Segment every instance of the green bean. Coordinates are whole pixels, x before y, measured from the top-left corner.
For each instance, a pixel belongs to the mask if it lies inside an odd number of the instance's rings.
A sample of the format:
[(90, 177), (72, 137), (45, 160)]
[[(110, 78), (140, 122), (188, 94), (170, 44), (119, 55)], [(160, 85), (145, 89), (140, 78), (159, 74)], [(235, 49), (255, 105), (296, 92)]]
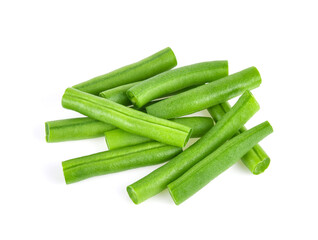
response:
[(96, 95), (105, 90), (109, 89), (126, 84), (134, 82), (143, 80), (156, 75), (160, 73), (168, 70), (172, 68), (177, 65), (177, 61), (174, 54), (172, 50), (168, 47), (140, 61), (123, 67), (106, 74), (102, 75), (81, 83), (72, 87), (79, 90)]
[[(116, 129), (105, 132), (105, 139), (109, 150), (130, 146), (136, 145), (138, 144), (153, 141), (151, 139), (134, 134), (129, 133), (120, 129)], [(208, 117), (186, 117), (180, 118), (170, 120), (182, 124), (191, 128), (192, 132), (191, 138), (197, 138), (203, 136), (214, 124), (213, 120)]]
[[(263, 149), (259, 144), (256, 144), (253, 148), (244, 155), (241, 160), (245, 165), (252, 173), (256, 175), (261, 173), (265, 171), (266, 170), (270, 163), (270, 159), (266, 153)], [(216, 105), (208, 109), (209, 112), (213, 118), (216, 122), (220, 120), (224, 115), (227, 112), (231, 109), (231, 107), (228, 102), (225, 102), (218, 105)], [(239, 134), (244, 132), (248, 130), (243, 126), (244, 127), (240, 128), (238, 134)]]
[(205, 83), (210, 82), (228, 75), (228, 61), (213, 61), (207, 62), (199, 63), (179, 68), (169, 71), (160, 74), (146, 80), (139, 84), (134, 86), (127, 91), (127, 95), (131, 102), (135, 105), (139, 107), (143, 106), (150, 101), (181, 89), (195, 85), (200, 85)]
[[(125, 106), (129, 106), (133, 104), (132, 103), (129, 99), (126, 93), (127, 90), (136, 85), (142, 82), (143, 81), (138, 81), (140, 82), (136, 82), (124, 85), (110, 89), (104, 91), (99, 94), (99, 96), (107, 99)], [(193, 85), (195, 86), (188, 87), (166, 95), (159, 99), (156, 99), (146, 104), (141, 108), (138, 107), (134, 105), (133, 108), (138, 109), (144, 109), (148, 106), (152, 104), (170, 96), (175, 95), (180, 93), (194, 88), (195, 87), (200, 86), (198, 85)]]
[(191, 128), (172, 121), (167, 120), (154, 117), (140, 111), (132, 109), (106, 99), (83, 92), (69, 87), (65, 92), (62, 99), (62, 104), (64, 108), (71, 109), (97, 120), (108, 123), (129, 132), (153, 139), (160, 142), (175, 146), (182, 147), (187, 143), (191, 134)]
[(140, 144), (138, 145), (115, 150), (102, 152), (90, 155), (69, 160), (62, 162), (65, 181), (68, 184), (80, 181), (92, 177), (126, 170), (146, 166), (158, 164), (167, 161), (181, 152), (182, 152), (182, 148), (171, 146), (156, 142), (152, 142), (150, 143)]
[(141, 81), (127, 84), (110, 89), (104, 91), (100, 93), (99, 92), (99, 96), (107, 99), (120, 104), (123, 105), (127, 106), (132, 105), (131, 101), (129, 99), (126, 94), (126, 91), (133, 86), (137, 85)]
[(59, 142), (63, 141), (76, 140), (92, 138), (99, 137), (103, 136), (105, 132), (115, 129), (117, 128), (112, 125), (92, 119), (90, 118), (85, 117), (81, 118), (77, 118), (49, 121), (45, 123), (46, 139), (47, 142)]
[(250, 90), (259, 86), (261, 82), (261, 78), (259, 72), (254, 66), (218, 80), (179, 94), (166, 99), (147, 107), (146, 108), (148, 114), (162, 118), (168, 119), (182, 116), (196, 112), (207, 108), (228, 100), (241, 94), (246, 90)]
[[(104, 136), (106, 132), (117, 129), (118, 131), (118, 128), (110, 124), (93, 119), (86, 117), (81, 118), (63, 119), (61, 120), (49, 121), (45, 123), (46, 141), (49, 142), (58, 142), (74, 140), (79, 140), (99, 137)], [(139, 109), (139, 111), (145, 112), (144, 108)], [(144, 137), (138, 136), (142, 139)], [(124, 133), (131, 134), (126, 132)], [(209, 120), (213, 121), (212, 119)]]
[(167, 185), (176, 179), (193, 166), (220, 146), (237, 132), (239, 128), (243, 125), (259, 110), (259, 106), (255, 99), (249, 91), (246, 91), (239, 99), (230, 111), (224, 115), (225, 116), (201, 138), (195, 143), (183, 152), (171, 160), (166, 164), (162, 166), (143, 178), (127, 187), (128, 194), (134, 203), (138, 204), (151, 197), (159, 193), (167, 187)]
[(240, 134), (227, 142), (191, 168), (180, 177), (168, 185), (169, 191), (175, 203), (178, 205), (186, 200), (206, 185), (212, 180), (227, 169), (233, 165), (256, 144), (268, 135), (274, 131), (271, 126), (267, 121), (255, 127)]

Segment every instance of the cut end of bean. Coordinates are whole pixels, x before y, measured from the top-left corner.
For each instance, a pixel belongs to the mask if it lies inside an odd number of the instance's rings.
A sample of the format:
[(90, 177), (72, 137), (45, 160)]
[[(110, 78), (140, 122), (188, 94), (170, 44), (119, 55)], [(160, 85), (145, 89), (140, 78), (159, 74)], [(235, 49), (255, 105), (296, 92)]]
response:
[(263, 173), (268, 167), (270, 163), (270, 158), (265, 158), (265, 159), (257, 164), (254, 169), (252, 173), (255, 175), (257, 175)]
[(139, 108), (141, 107), (139, 103), (137, 98), (134, 96), (133, 92), (132, 92), (128, 90), (127, 89), (126, 95), (127, 93), (127, 96), (132, 103)]
[(109, 141), (108, 143), (108, 138), (106, 136), (107, 131), (106, 133), (105, 131), (105, 140), (108, 150), (110, 150)]
[(183, 147), (185, 147), (192, 135), (193, 129), (191, 128), (190, 127), (190, 131), (186, 138), (184, 142)]
[(128, 194), (130, 198), (135, 204), (139, 204), (138, 198), (136, 193), (132, 186), (128, 186), (127, 189)]
[(179, 202), (178, 201), (174, 196), (175, 196), (172, 192), (172, 188), (170, 187), (170, 183), (167, 187), (168, 190), (171, 197), (176, 205), (179, 205), (181, 203)]
[(47, 122), (45, 122), (45, 128), (46, 138), (46, 142), (50, 142), (50, 134), (49, 123)]
[(99, 95), (101, 97), (106, 98), (106, 96), (104, 92), (100, 92)]
[(172, 64), (173, 67), (172, 68), (174, 67), (177, 66), (177, 59), (174, 52), (173, 51), (170, 47), (167, 47), (166, 50), (168, 50), (171, 56), (171, 60)]

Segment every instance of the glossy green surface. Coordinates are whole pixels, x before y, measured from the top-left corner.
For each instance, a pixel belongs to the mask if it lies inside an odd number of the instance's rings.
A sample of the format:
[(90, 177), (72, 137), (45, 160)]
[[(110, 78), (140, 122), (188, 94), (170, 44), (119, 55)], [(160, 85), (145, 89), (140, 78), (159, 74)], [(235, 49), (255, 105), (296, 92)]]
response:
[[(259, 144), (256, 144), (253, 148), (244, 155), (241, 160), (252, 173), (256, 175), (261, 173), (265, 171), (269, 165), (270, 163), (270, 158)], [(231, 109), (231, 107), (228, 102), (223, 102), (225, 103), (219, 104), (208, 109), (209, 112), (213, 118), (216, 122), (220, 120), (225, 114), (227, 112)], [(239, 133), (237, 134), (247, 131), (247, 130), (243, 125), (243, 127), (239, 129)]]
[(191, 168), (180, 177), (168, 185), (169, 191), (175, 203), (178, 205), (186, 200), (206, 185), (213, 179), (233, 165), (254, 146), (260, 141), (274, 131), (268, 122), (265, 122), (231, 139)]
[(106, 74), (102, 75), (81, 83), (72, 87), (79, 90), (96, 95), (103, 91), (119, 86), (130, 83), (143, 80), (156, 75), (160, 73), (168, 70), (172, 68), (177, 65), (177, 61), (175, 56), (172, 50), (168, 47), (138, 62), (125, 66)]
[(255, 67), (251, 67), (218, 80), (179, 94), (166, 99), (147, 107), (146, 108), (148, 114), (162, 118), (168, 119), (187, 115), (207, 108), (226, 101), (243, 93), (244, 91), (253, 89), (257, 87), (261, 84), (261, 77), (258, 71)]
[[(120, 129), (116, 129), (105, 132), (105, 139), (109, 150), (116, 149), (124, 147), (136, 145), (142, 143), (153, 141), (152, 139), (129, 133)], [(206, 117), (183, 117), (185, 118), (172, 119), (172, 121), (182, 124), (191, 128), (192, 132), (191, 138), (195, 138), (203, 136), (214, 124), (212, 118)]]
[(131, 101), (129, 99), (126, 94), (126, 91), (130, 88), (136, 85), (141, 82), (135, 82), (133, 83), (127, 84), (110, 89), (104, 91), (100, 93), (99, 92), (99, 96), (107, 99), (120, 104), (123, 105), (127, 106), (132, 105)]
[(162, 166), (143, 178), (127, 187), (128, 194), (134, 203), (138, 204), (159, 193), (166, 188), (168, 184), (175, 180), (194, 165), (215, 150), (234, 135), (259, 109), (259, 105), (251, 93), (247, 90), (239, 99), (230, 111), (224, 115), (225, 116), (201, 138), (194, 144), (166, 164)]
[(153, 140), (175, 146), (181, 147), (185, 146), (191, 135), (191, 128), (178, 123), (148, 115), (148, 114), (132, 109), (106, 99), (83, 92), (73, 88), (67, 88), (63, 96), (62, 101), (63, 107), (79, 112), (89, 117), (115, 126), (128, 132), (136, 134), (153, 139)]
[(182, 89), (196, 85), (199, 85), (219, 79), (228, 75), (228, 61), (212, 61), (210, 62), (204, 62), (182, 67), (162, 73), (146, 80), (134, 86), (127, 91), (127, 95), (131, 102), (135, 105), (139, 107), (143, 106), (147, 103), (157, 98), (162, 97)]
[(171, 146), (156, 142), (152, 142), (124, 148), (116, 150), (102, 152), (90, 155), (69, 160), (62, 162), (65, 181), (68, 184), (80, 181), (92, 177), (112, 173), (140, 167), (162, 163), (170, 159), (180, 153), (182, 149), (178, 147)]
[(112, 125), (96, 120), (86, 117), (81, 118), (77, 118), (49, 121), (45, 123), (46, 141), (49, 142), (57, 142), (83, 139), (94, 138), (104, 136), (104, 133), (111, 130), (116, 129), (116, 127)]

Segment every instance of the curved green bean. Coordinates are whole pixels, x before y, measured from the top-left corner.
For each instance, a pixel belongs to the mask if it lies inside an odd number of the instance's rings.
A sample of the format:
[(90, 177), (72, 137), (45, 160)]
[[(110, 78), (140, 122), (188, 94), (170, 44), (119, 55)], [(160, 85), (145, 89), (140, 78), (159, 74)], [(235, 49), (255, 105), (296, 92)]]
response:
[(68, 184), (80, 181), (92, 177), (112, 173), (140, 167), (158, 164), (167, 161), (181, 152), (182, 152), (182, 148), (171, 146), (156, 142), (152, 142), (150, 143), (140, 144), (135, 146), (109, 151), (102, 152), (90, 155), (69, 160), (62, 162), (65, 181)]
[(115, 129), (117, 128), (112, 125), (92, 119), (87, 117), (77, 118), (65, 119), (61, 120), (49, 121), (45, 123), (46, 141), (49, 142), (59, 142), (63, 141), (76, 140), (92, 138), (99, 137), (103, 136), (105, 132)]
[(181, 147), (185, 146), (191, 135), (191, 128), (172, 121), (167, 120), (154, 117), (142, 112), (120, 105), (109, 100), (92, 95), (72, 88), (67, 88), (63, 96), (62, 101), (63, 108), (74, 110), (94, 119), (111, 124), (128, 132), (136, 134), (153, 139), (160, 142), (175, 146)]
[(255, 127), (240, 134), (230, 140), (202, 160), (191, 168), (180, 177), (167, 186), (170, 193), (175, 203), (178, 205), (186, 200), (206, 185), (213, 179), (233, 165), (254, 146), (260, 141), (274, 131), (271, 126), (267, 121)]
[(78, 84), (72, 87), (79, 90), (96, 95), (105, 90), (126, 84), (134, 82), (143, 80), (156, 75), (162, 72), (169, 70), (177, 65), (177, 61), (175, 56), (172, 50), (168, 47), (140, 61), (123, 67), (106, 74), (99, 76), (84, 82)]
[(243, 93), (244, 91), (253, 89), (257, 87), (261, 84), (261, 78), (258, 71), (255, 67), (251, 67), (218, 80), (179, 94), (146, 107), (147, 113), (154, 116), (167, 119), (178, 117), (190, 114), (207, 108), (226, 101)]
[[(257, 144), (241, 158), (241, 160), (244, 164), (252, 173), (256, 175), (261, 173), (265, 171), (268, 167), (270, 163), (270, 158), (259, 144)], [(231, 107), (228, 102), (224, 102), (224, 103), (219, 104), (212, 107), (208, 109), (208, 111), (216, 122), (220, 120), (224, 115), (227, 112), (231, 109)], [(244, 132), (248, 130), (243, 126), (244, 127), (240, 128), (238, 134), (239, 134)]]
[(220, 146), (237, 132), (239, 128), (247, 122), (259, 109), (258, 103), (249, 91), (246, 91), (239, 99), (230, 111), (224, 115), (225, 116), (201, 138), (195, 143), (183, 152), (171, 160), (166, 164), (157, 169), (148, 175), (127, 187), (128, 194), (134, 203), (138, 204), (159, 193), (167, 187), (167, 185), (176, 179), (193, 166)]
[[(105, 139), (109, 150), (130, 146), (136, 145), (142, 143), (153, 141), (152, 139), (129, 133), (120, 129), (116, 129), (105, 132)], [(170, 120), (182, 124), (191, 128), (192, 132), (191, 138), (195, 138), (203, 136), (214, 124), (212, 118), (206, 117), (186, 117), (180, 118)]]
[(152, 100), (191, 86), (195, 85), (199, 85), (219, 79), (228, 75), (228, 61), (212, 61), (208, 62), (199, 63), (179, 68), (159, 74), (140, 83), (127, 90), (127, 95), (131, 102), (136, 106), (141, 107)]

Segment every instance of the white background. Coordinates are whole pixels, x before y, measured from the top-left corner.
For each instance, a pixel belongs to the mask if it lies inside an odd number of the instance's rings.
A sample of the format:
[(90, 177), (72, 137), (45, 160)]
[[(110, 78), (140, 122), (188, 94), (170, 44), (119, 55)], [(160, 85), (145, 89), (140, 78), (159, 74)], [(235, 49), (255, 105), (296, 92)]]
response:
[[(316, 1), (158, 1), (31, 1), (0, 1), (0, 53), (1, 109), (0, 222), (0, 239), (224, 239), (317, 239), (318, 212), (317, 181), (318, 158), (317, 153), (317, 85), (318, 47), (317, 27), (318, 19)], [(173, 49), (177, 57), (179, 66), (210, 60), (229, 60), (230, 74), (255, 65), (262, 75), (263, 82), (260, 88), (253, 91), (262, 108), (248, 124), (249, 128), (268, 119), (276, 131), (261, 143), (272, 159), (271, 165), (265, 173), (254, 177), (240, 162), (225, 172), (194, 196), (179, 206), (175, 206), (167, 190), (139, 205), (134, 205), (126, 193), (125, 187), (158, 167), (148, 167), (94, 178), (71, 185), (64, 184), (61, 161), (105, 150), (104, 138), (79, 141), (49, 144), (45, 142), (44, 121), (80, 116), (79, 114), (62, 108), (60, 101), (65, 88), (144, 58), (168, 46)]]

